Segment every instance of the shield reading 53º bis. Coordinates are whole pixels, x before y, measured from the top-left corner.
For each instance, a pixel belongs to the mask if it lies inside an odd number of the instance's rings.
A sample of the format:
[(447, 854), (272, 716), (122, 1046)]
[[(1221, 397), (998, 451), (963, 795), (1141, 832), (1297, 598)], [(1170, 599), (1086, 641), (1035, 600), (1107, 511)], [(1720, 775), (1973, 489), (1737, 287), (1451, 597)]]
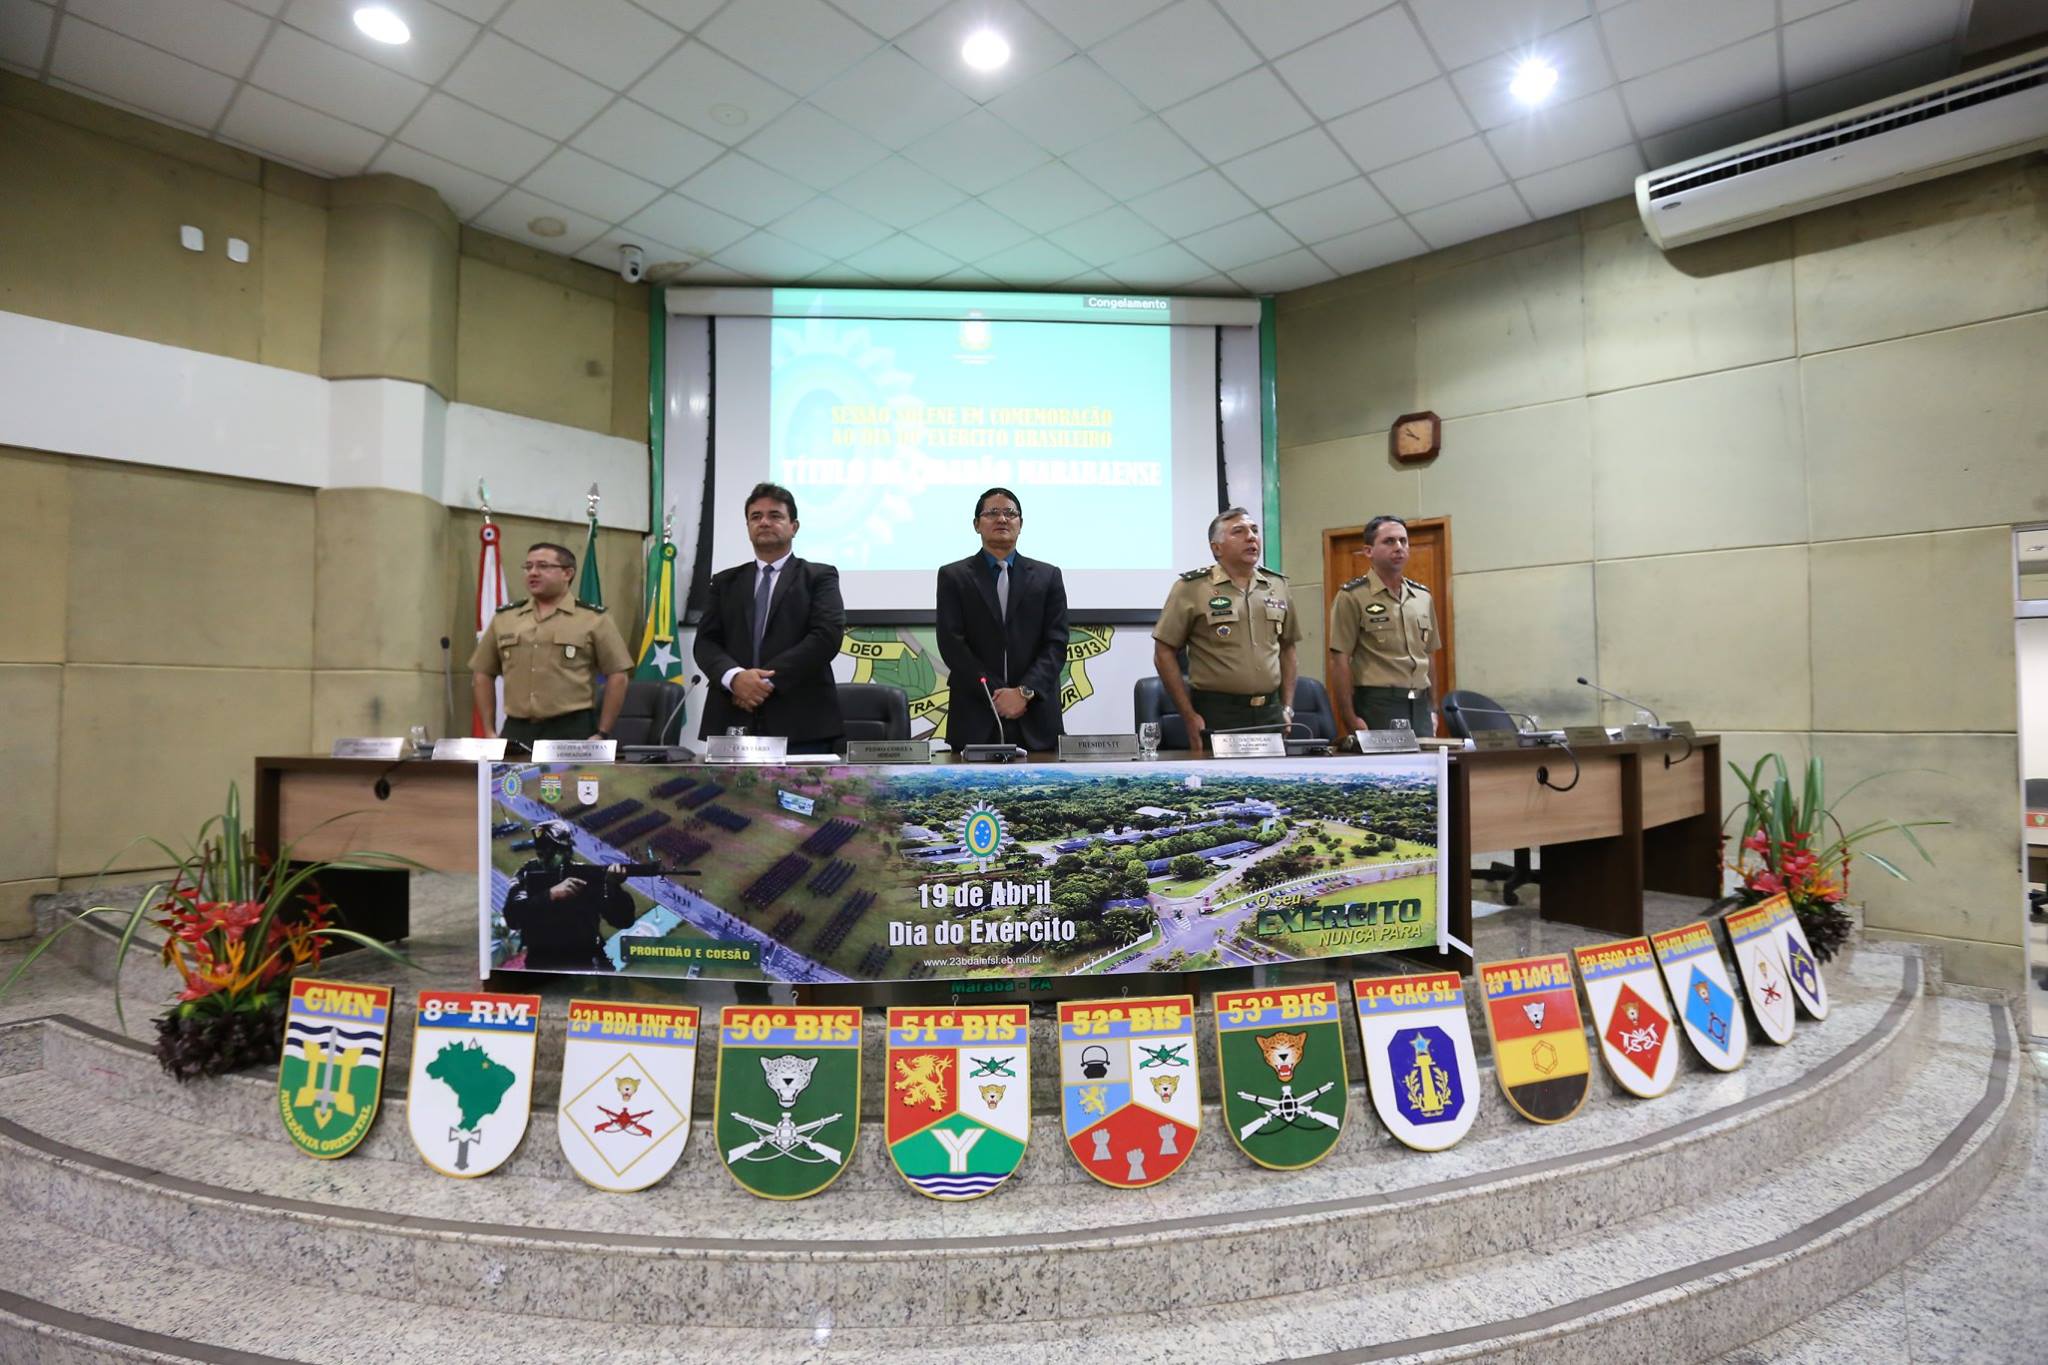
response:
[(1256, 1163), (1269, 1169), (1288, 1170), (1308, 1167), (1330, 1153), (1341, 1131), (1349, 1101), (1337, 985), (1325, 984), (1217, 992), (1213, 998), (1222, 1114), (1235, 1144)]
[(1479, 1074), (1460, 973), (1449, 971), (1355, 980), (1353, 986), (1368, 1084), (1376, 1112), (1396, 1139), (1416, 1150), (1437, 1151), (1451, 1147), (1471, 1129), (1478, 1113), (1479, 1093), (1473, 1086)]
[(1829, 996), (1818, 962), (1796, 910), (1785, 895), (1781, 894), (1762, 903), (1773, 908), (1774, 928), (1794, 998), (1799, 1007), (1815, 1020), (1825, 1019), (1829, 1011)]
[(695, 1077), (699, 1012), (697, 1007), (571, 1000), (563, 1060), (557, 1127), (565, 1158), (581, 1178), (599, 1189), (622, 1192), (645, 1189), (673, 1169), (688, 1140)]
[(1063, 1129), (1070, 1149), (1090, 1176), (1118, 1188), (1141, 1188), (1159, 1183), (1184, 1165), (1201, 1128), (1200, 1093), (1195, 1044), (1193, 996), (1062, 1002), (1058, 1007)]
[(1794, 1033), (1795, 1015), (1790, 986), (1770, 905), (1766, 902), (1728, 912), (1722, 918), (1751, 1009), (1764, 1036), (1777, 1045), (1789, 1042)]
[(1594, 1032), (1608, 1070), (1625, 1090), (1641, 1098), (1655, 1098), (1667, 1092), (1675, 1080), (1679, 1061), (1671, 1009), (1647, 938), (1640, 937), (1575, 949), (1575, 957), (1591, 1011)]
[(1539, 1124), (1561, 1122), (1576, 1113), (1589, 1091), (1590, 1061), (1569, 958), (1561, 953), (1480, 965), (1478, 969), (1499, 1083), (1512, 1108)]
[(766, 1199), (791, 1200), (812, 1196), (830, 1185), (848, 1166), (858, 1136), (862, 1020), (859, 1006), (724, 1006), (721, 1017), (712, 1131), (724, 1166), (743, 1188)]
[(1746, 1058), (1748, 1035), (1740, 1020), (1735, 990), (1709, 921), (1696, 921), (1650, 936), (1653, 947), (1686, 1035), (1703, 1060), (1719, 1071), (1734, 1071)]
[(912, 1188), (934, 1199), (958, 1201), (982, 1197), (1009, 1178), (1020, 1165), (1028, 1142), (1030, 1121), (1029, 1006), (1007, 1005), (979, 1007), (901, 1007), (888, 1010), (883, 1101), (886, 1139), (893, 1166)]
[(389, 1026), (390, 988), (300, 977), (293, 980), (278, 1080), (279, 1113), (292, 1143), (311, 1157), (331, 1159), (347, 1155), (366, 1137), (378, 1109)]
[(481, 1176), (503, 1164), (519, 1146), (528, 1125), (541, 1000), (540, 996), (430, 990), (419, 993), (407, 1104), (408, 1127), (417, 1149), (430, 1167), (453, 1177)]

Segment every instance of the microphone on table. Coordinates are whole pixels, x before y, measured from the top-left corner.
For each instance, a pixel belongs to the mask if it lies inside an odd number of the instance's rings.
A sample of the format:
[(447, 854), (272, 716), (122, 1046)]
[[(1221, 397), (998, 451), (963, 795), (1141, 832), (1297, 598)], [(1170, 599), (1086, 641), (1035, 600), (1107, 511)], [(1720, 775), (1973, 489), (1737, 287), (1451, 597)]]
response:
[(981, 675), (978, 679), (996, 723), (999, 739), (999, 744), (964, 745), (959, 751), (963, 760), (985, 762), (1012, 762), (1027, 755), (1023, 749), (1008, 742), (1001, 714), (995, 703), (986, 675)]
[(1456, 702), (1446, 701), (1444, 709), (1451, 714), (1474, 713), (1503, 715), (1519, 721), (1525, 721), (1529, 724), (1526, 733), (1537, 732), (1536, 718), (1531, 714), (1495, 707), (1470, 706)]
[(1585, 676), (1579, 676), (1576, 680), (1578, 684), (1588, 687), (1597, 692), (1628, 704), (1650, 715), (1652, 729), (1663, 729), (1668, 737), (1669, 731), (1662, 723), (1655, 710), (1645, 703), (1590, 682)]

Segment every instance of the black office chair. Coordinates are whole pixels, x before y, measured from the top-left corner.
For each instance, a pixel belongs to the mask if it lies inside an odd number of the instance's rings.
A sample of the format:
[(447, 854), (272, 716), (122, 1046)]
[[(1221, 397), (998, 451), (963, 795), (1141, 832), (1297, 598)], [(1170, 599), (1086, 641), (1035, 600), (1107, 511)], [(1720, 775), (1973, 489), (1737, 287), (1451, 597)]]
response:
[(1295, 726), (1287, 732), (1290, 739), (1313, 738), (1334, 741), (1338, 738), (1338, 723), (1327, 691), (1320, 680), (1308, 677), (1297, 677), (1293, 701)]
[(900, 688), (886, 683), (837, 683), (837, 690), (847, 740), (907, 740), (912, 736), (906, 692)]
[(625, 700), (612, 732), (620, 746), (645, 746), (680, 743), (681, 723), (677, 716), (684, 706), (685, 688), (677, 682), (636, 680), (628, 682)]
[[(1504, 709), (1492, 697), (1471, 690), (1457, 689), (1445, 695), (1443, 709), (1453, 737), (1469, 739), (1475, 730), (1514, 730), (1518, 728), (1515, 718), (1501, 713)], [(1514, 849), (1512, 866), (1496, 862), (1483, 871), (1473, 873), (1479, 879), (1502, 882), (1502, 901), (1509, 906), (1517, 905), (1516, 891), (1522, 886), (1540, 883), (1540, 877), (1532, 868), (1529, 848)]]
[[(1162, 682), (1156, 675), (1142, 677), (1134, 684), (1133, 695), (1134, 726), (1156, 721), (1161, 727), (1161, 748), (1167, 750), (1185, 750), (1189, 747), (1186, 726), (1178, 712), (1171, 707)], [(1189, 685), (1183, 677), (1183, 686)]]

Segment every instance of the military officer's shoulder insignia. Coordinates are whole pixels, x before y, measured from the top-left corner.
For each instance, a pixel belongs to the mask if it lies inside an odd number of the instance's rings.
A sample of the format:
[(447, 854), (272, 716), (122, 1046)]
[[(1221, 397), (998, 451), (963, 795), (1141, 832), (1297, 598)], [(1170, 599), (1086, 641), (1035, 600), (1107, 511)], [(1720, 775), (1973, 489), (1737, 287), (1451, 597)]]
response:
[(861, 1056), (861, 1009), (856, 1006), (726, 1006), (721, 1014), (713, 1131), (722, 1164), (742, 1187), (763, 1198), (793, 1201), (826, 1189), (847, 1167), (858, 1135)]
[(1353, 987), (1369, 1090), (1376, 1111), (1396, 1140), (1421, 1151), (1440, 1151), (1454, 1145), (1472, 1128), (1478, 1114), (1479, 1096), (1474, 1087), (1479, 1075), (1460, 973), (1450, 971), (1354, 980)]
[(1143, 1188), (1166, 1179), (1185, 1164), (1200, 1130), (1201, 1112), (1194, 1033), (1193, 996), (1063, 1002), (1058, 1007), (1063, 1128), (1071, 1151), (1090, 1176), (1117, 1188)]
[(443, 1174), (468, 1178), (486, 1174), (508, 1160), (522, 1140), (528, 1124), (541, 998), (537, 996), (428, 989), (419, 995), (407, 1107), (408, 1126), (415, 1145), (426, 1163)]
[(1191, 570), (1179, 575), (1180, 581), (1192, 581), (1207, 578), (1211, 571), (1209, 567), (1204, 567)]
[(1427, 585), (1417, 580), (1411, 579), (1404, 579), (1405, 584), (1422, 593), (1427, 596), (1430, 590)]
[(1262, 575), (1282, 582), (1286, 581), (1286, 575), (1278, 570), (1264, 565), (1260, 565), (1258, 571)]
[(1029, 1010), (1028, 1005), (973, 1007), (902, 1007), (889, 1009), (883, 1101), (889, 1157), (901, 1176), (920, 1193), (937, 1200), (959, 1201), (982, 1197), (1009, 1178), (1020, 1165), (1028, 1142), (1030, 1121)]
[(1794, 1004), (1771, 900), (1756, 905), (1731, 911), (1722, 917), (1752, 1011), (1765, 1037), (1778, 1045), (1791, 1041), (1795, 1025)]
[(608, 609), (603, 605), (592, 603), (579, 598), (575, 600), (575, 605), (579, 608), (602, 614)]
[(1362, 586), (1368, 583), (1372, 575), (1368, 573), (1356, 577), (1342, 584), (1341, 590), (1348, 591)]
[(563, 1061), (557, 1129), (566, 1159), (578, 1175), (596, 1188), (623, 1193), (643, 1189), (661, 1179), (675, 1165), (688, 1139), (695, 1077), (699, 1011), (697, 1007), (571, 1000)]
[(344, 1157), (366, 1137), (378, 1108), (389, 1027), (390, 988), (297, 977), (293, 980), (278, 1082), (280, 1117), (291, 1141), (304, 1153), (323, 1160)]
[(1488, 1031), (1492, 1039), (1497, 1078), (1512, 1108), (1538, 1124), (1561, 1122), (1576, 1113), (1588, 1094), (1591, 1063), (1568, 955), (1560, 953), (1478, 966)]
[(495, 614), (501, 614), (519, 609), (528, 605), (528, 599), (519, 599), (501, 606)]
[(1652, 945), (1671, 995), (1678, 1003), (1679, 1017), (1686, 1034), (1701, 1057), (1718, 1071), (1733, 1071), (1745, 1060), (1748, 1035), (1739, 1018), (1734, 987), (1708, 921), (1697, 921), (1652, 935)]
[(1349, 1101), (1337, 986), (1326, 984), (1218, 992), (1213, 999), (1223, 1115), (1237, 1146), (1258, 1165), (1277, 1170), (1302, 1169), (1322, 1159), (1335, 1146)]
[(1640, 937), (1574, 949), (1576, 960), (1592, 1015), (1593, 1027), (1607, 1069), (1625, 1091), (1642, 1098), (1656, 1098), (1670, 1089), (1678, 1068), (1678, 1047), (1673, 1037), (1673, 1012), (1647, 938)]

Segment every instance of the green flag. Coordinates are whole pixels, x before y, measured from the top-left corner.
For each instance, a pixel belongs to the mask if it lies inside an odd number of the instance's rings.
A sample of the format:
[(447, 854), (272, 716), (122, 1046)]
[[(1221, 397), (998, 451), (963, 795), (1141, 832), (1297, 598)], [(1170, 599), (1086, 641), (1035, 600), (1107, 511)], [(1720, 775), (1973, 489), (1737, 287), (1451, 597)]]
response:
[(598, 548), (598, 521), (594, 508), (589, 515), (587, 537), (583, 551), (582, 568), (577, 594), (578, 599), (594, 607), (604, 606), (597, 556)]
[(642, 635), (632, 677), (637, 680), (682, 682), (683, 664), (676, 651), (675, 570), (676, 546), (665, 536), (650, 560)]

